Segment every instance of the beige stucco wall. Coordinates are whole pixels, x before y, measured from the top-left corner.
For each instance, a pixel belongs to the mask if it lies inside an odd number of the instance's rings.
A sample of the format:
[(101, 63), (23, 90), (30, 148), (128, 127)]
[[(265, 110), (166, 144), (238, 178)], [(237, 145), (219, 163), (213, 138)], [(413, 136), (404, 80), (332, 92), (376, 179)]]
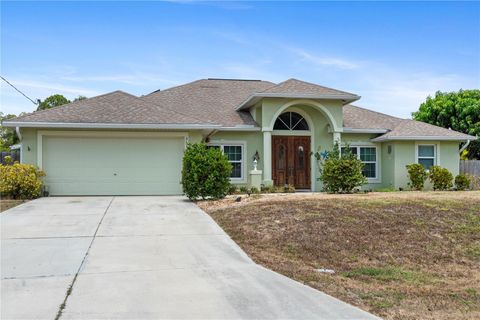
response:
[[(406, 168), (406, 165), (416, 162), (416, 146), (419, 144), (434, 144), (436, 147), (436, 164), (447, 169), (455, 176), (459, 174), (459, 162), (460, 158), (459, 153), (459, 143), (454, 141), (397, 141), (393, 143), (395, 155), (395, 189), (399, 188), (408, 189), (408, 176)], [(431, 186), (430, 183), (426, 183), (426, 188), (430, 190)]]

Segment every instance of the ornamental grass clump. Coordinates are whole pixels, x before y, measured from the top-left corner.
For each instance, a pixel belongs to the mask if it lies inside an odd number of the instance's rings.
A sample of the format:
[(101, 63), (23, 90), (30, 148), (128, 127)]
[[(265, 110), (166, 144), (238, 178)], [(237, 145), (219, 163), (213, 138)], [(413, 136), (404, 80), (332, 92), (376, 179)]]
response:
[(219, 148), (208, 148), (204, 143), (188, 144), (183, 157), (182, 180), (183, 191), (188, 198), (194, 200), (199, 198), (206, 199), (217, 199), (225, 197), (228, 193), (230, 188), (230, 176), (232, 167), (227, 158)]
[(15, 162), (16, 163), (6, 165), (0, 164), (0, 196), (15, 199), (33, 199), (41, 196), (42, 186), (43, 186), (42, 179), (45, 175), (45, 173), (34, 166), (29, 164), (22, 164)]

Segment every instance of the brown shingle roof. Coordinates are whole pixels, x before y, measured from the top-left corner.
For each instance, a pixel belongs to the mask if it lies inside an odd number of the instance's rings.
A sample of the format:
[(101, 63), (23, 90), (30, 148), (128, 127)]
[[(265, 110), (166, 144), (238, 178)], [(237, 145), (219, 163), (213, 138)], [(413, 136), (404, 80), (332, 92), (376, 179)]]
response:
[(358, 96), (351, 93), (330, 88), (307, 82), (292, 78), (264, 90), (260, 93), (275, 93), (288, 94), (286, 93), (294, 94), (319, 95), (325, 95), (345, 97), (346, 96), (351, 96), (352, 100), (358, 98)]
[(253, 119), (248, 111), (236, 111), (235, 108), (252, 93), (261, 91), (275, 84), (270, 82), (257, 80), (240, 80), (218, 79), (202, 79), (187, 84), (160, 91), (154, 92), (145, 96), (141, 97), (144, 101), (151, 102), (167, 107), (171, 110), (177, 111), (229, 127), (239, 125), (248, 125), (257, 126), (257, 124)]
[(67, 123), (75, 123), (138, 124), (198, 124), (207, 122), (185, 114), (178, 113), (151, 103), (148, 103), (141, 99), (130, 94), (120, 91), (115, 91), (106, 94), (70, 103), (65, 105), (31, 113), (11, 120), (9, 121), (34, 122)]
[[(342, 99), (358, 99), (359, 97), (350, 93), (333, 89), (294, 79), (290, 79), (277, 85), (268, 81), (252, 80), (202, 79), (183, 85), (152, 93), (140, 98), (121, 91), (117, 91), (50, 109), (36, 112), (3, 122), (7, 125), (13, 126), (19, 123), (52, 123), (101, 124), (176, 125), (191, 125), (196, 128), (203, 127), (213, 128), (243, 126), (259, 127), (248, 111), (237, 111), (239, 106), (252, 97), (258, 98), (263, 94), (273, 96), (279, 94), (289, 95), (296, 94), (337, 96)], [(389, 131), (373, 140), (377, 141), (422, 137), (440, 138), (455, 140), (475, 139), (475, 137), (424, 123), (395, 117), (347, 104), (343, 107), (344, 119), (343, 128), (362, 130), (374, 129)]]
[(372, 140), (377, 141), (401, 139), (405, 139), (405, 137), (417, 137), (430, 138), (434, 139), (440, 137), (444, 139), (472, 140), (477, 138), (472, 136), (455, 131), (436, 126), (421, 122), (408, 119), (403, 119), (351, 105), (345, 105), (343, 110), (344, 122), (344, 128), (357, 129), (386, 129), (388, 132)]
[(391, 130), (397, 126), (403, 119), (370, 110), (355, 106), (351, 105), (345, 105), (343, 108), (343, 127), (347, 128), (360, 129), (384, 129)]
[(397, 126), (387, 133), (372, 140), (374, 141), (393, 140), (417, 139), (418, 140), (424, 139), (443, 140), (451, 139), (449, 140), (476, 140), (476, 137), (452, 130), (440, 127), (426, 123), (408, 119), (404, 119)]

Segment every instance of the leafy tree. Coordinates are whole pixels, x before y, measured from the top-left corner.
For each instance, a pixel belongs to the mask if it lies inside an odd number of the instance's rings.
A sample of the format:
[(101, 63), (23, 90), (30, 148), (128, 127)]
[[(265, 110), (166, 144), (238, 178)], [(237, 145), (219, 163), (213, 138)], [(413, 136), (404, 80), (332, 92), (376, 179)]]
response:
[[(9, 151), (10, 146), (11, 146), (19, 142), (19, 139), (14, 129), (1, 126), (0, 127), (0, 151)], [(4, 115), (3, 112), (0, 112), (0, 121), (11, 119), (16, 117), (16, 115), (12, 114), (8, 114)]]
[[(480, 90), (461, 90), (457, 92), (436, 92), (434, 99), (429, 96), (424, 103), (421, 104), (417, 112), (412, 113), (413, 119), (446, 128), (450, 128), (454, 130), (475, 136), (480, 134)], [(468, 151), (467, 157), (471, 159), (480, 159), (480, 141), (476, 140), (471, 142), (467, 149)]]
[(55, 94), (48, 97), (44, 100), (43, 101), (39, 100), (37, 111), (48, 109), (66, 104), (72, 102), (66, 98), (62, 95), (58, 94)]
[(78, 97), (73, 100), (73, 102), (79, 101), (87, 99), (87, 97), (82, 95), (79, 95)]

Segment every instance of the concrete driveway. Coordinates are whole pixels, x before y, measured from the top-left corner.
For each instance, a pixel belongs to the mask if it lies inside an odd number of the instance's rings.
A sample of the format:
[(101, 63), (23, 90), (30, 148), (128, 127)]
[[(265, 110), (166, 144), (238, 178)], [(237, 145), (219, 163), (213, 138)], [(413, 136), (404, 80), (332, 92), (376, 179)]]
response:
[(182, 197), (63, 197), (38, 199), (1, 213), (1, 319), (126, 319), (352, 319), (376, 319), (372, 315), (329, 296), (255, 264), (223, 231), (212, 219), (195, 205)]

